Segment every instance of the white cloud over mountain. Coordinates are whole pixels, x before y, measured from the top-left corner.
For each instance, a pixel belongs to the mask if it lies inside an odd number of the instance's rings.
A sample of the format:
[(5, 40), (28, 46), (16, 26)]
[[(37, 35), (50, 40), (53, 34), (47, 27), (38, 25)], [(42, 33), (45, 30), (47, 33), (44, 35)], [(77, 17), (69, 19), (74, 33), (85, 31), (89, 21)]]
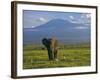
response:
[(78, 17), (76, 18), (75, 16), (71, 15), (70, 14), (69, 18), (66, 19), (72, 23), (83, 24), (90, 24), (91, 22), (91, 14), (87, 13), (84, 13), (82, 14), (81, 15), (78, 19)]
[(74, 18), (75, 17), (71, 15), (71, 16), (68, 17), (73, 20)]
[(88, 27), (80, 26), (74, 28), (77, 29), (82, 29), (83, 30), (84, 29), (88, 29)]
[(39, 20), (45, 22), (47, 21), (44, 17), (40, 17)]

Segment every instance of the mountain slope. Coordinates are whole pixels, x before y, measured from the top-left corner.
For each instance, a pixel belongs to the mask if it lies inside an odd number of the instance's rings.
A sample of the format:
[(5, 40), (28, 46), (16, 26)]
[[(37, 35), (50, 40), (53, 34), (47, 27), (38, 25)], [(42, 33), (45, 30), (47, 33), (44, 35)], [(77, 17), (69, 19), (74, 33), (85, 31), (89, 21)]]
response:
[[(73, 23), (70, 22), (66, 20), (59, 19), (56, 19), (52, 20), (42, 25), (38, 26), (34, 28), (25, 28), (24, 31), (24, 43), (35, 43), (33, 42), (37, 43), (41, 43), (42, 38), (46, 37), (47, 38), (55, 37), (62, 43), (69, 43), (84, 42), (89, 42), (90, 38), (90, 26), (87, 26), (83, 24)], [(84, 29), (80, 28), (76, 28), (81, 26), (84, 27), (88, 27), (87, 29), (83, 28)]]

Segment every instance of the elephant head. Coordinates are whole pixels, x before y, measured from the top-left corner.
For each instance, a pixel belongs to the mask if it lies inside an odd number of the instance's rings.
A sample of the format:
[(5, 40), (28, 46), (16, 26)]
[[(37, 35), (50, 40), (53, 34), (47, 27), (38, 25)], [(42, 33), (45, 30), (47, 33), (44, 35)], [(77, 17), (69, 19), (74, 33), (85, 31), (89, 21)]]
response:
[(42, 40), (43, 46), (44, 44), (47, 49), (50, 48), (50, 40), (45, 38)]
[(49, 39), (44, 38), (42, 41), (43, 45), (47, 48), (48, 54), (48, 55), (49, 60), (52, 60), (57, 59), (57, 51), (58, 53), (57, 46), (57, 40), (53, 38)]

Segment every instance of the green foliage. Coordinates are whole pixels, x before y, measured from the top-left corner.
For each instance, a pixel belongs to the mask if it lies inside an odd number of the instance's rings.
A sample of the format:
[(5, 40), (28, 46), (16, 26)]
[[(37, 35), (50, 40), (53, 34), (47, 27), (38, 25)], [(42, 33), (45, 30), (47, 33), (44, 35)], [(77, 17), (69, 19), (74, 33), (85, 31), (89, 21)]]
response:
[(89, 45), (85, 45), (85, 43), (83, 47), (83, 43), (82, 46), (81, 44), (79, 48), (79, 45), (76, 45), (76, 48), (74, 44), (74, 48), (72, 45), (62, 45), (58, 46), (60, 47), (58, 51), (58, 61), (54, 60), (55, 61), (49, 61), (48, 58), (46, 47), (45, 49), (44, 46), (40, 45), (24, 45), (23, 54), (23, 69), (27, 69), (42, 68), (47, 68), (62, 67), (70, 67), (87, 66), (91, 65), (90, 62), (91, 64), (90, 58), (91, 54), (90, 53), (90, 47)]

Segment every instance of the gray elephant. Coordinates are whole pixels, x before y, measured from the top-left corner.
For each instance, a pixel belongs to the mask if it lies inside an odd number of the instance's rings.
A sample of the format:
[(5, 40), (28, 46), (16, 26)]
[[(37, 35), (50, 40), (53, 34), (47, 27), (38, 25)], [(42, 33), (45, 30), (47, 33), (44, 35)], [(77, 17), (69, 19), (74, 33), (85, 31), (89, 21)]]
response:
[(48, 39), (44, 38), (42, 41), (43, 45), (47, 48), (48, 54), (49, 61), (50, 60), (57, 60), (58, 48), (58, 41), (54, 38)]

